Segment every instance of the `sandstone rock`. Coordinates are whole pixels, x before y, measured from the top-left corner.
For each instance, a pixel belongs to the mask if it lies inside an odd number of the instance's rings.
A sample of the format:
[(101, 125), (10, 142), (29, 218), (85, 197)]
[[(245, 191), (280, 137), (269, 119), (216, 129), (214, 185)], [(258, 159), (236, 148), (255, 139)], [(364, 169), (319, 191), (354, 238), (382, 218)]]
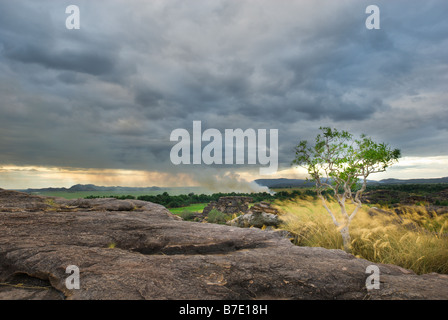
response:
[(259, 228), (271, 226), (277, 228), (280, 223), (277, 215), (272, 214), (264, 212), (255, 212), (253, 213), (248, 213), (237, 217), (227, 222), (228, 225), (233, 226), (244, 228), (253, 227)]
[[(0, 299), (7, 299), (448, 299), (448, 276), (435, 274), (418, 276), (407, 270), (393, 266), (378, 264), (381, 274), (381, 289), (367, 291), (365, 284), (367, 275), (364, 271), (372, 262), (356, 258), (340, 250), (294, 246), (291, 242), (274, 232), (184, 221), (179, 220), (162, 206), (148, 202), (129, 200), (122, 206), (113, 199), (71, 201), (54, 198), (36, 197), (9, 191), (0, 191), (0, 253)], [(65, 272), (67, 265), (77, 265), (80, 271), (80, 290), (68, 290), (64, 283), (68, 276)]]
[(230, 214), (239, 213), (243, 212), (243, 213), (247, 212), (249, 203), (253, 202), (253, 199), (251, 197), (237, 196), (227, 196), (225, 197), (220, 197), (217, 202), (213, 201), (211, 202), (204, 208), (203, 212), (206, 216), (211, 210), (215, 209), (223, 213)]
[(262, 201), (262, 202), (254, 204), (249, 210), (249, 212), (255, 213), (258, 212), (262, 212), (278, 215), (279, 213), (277, 209), (273, 208), (269, 202)]
[(254, 227), (258, 228), (267, 227), (278, 227), (280, 223), (280, 220), (277, 215), (279, 210), (271, 207), (270, 203), (262, 201), (262, 202), (254, 204), (248, 211), (247, 213), (237, 217), (233, 219), (227, 223), (228, 225), (246, 228), (249, 227)]

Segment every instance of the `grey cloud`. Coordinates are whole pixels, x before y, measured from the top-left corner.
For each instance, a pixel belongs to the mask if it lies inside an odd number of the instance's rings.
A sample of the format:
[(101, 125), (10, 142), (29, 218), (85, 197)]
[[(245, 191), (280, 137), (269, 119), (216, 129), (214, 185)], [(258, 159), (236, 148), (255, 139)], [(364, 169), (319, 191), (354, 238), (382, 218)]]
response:
[(115, 64), (114, 60), (110, 57), (104, 56), (94, 52), (75, 52), (67, 50), (61, 51), (48, 51), (48, 47), (45, 51), (42, 47), (27, 45), (28, 46), (12, 49), (14, 50), (6, 50), (5, 54), (8, 58), (25, 63), (36, 63), (50, 69), (65, 70), (80, 72), (98, 76), (112, 72)]
[(79, 74), (75, 72), (61, 72), (57, 77), (57, 79), (67, 84), (78, 84), (85, 83), (87, 79)]
[(164, 99), (164, 97), (163, 93), (162, 93), (150, 88), (144, 88), (137, 90), (137, 91), (135, 95), (135, 102), (142, 106), (146, 106), (150, 107), (158, 104), (160, 100)]
[[(178, 127), (191, 130), (192, 120), (202, 120), (205, 128), (278, 128), (280, 136), (280, 165), (286, 167), (290, 164), (294, 146), (300, 139), (311, 139), (321, 125), (334, 126), (345, 130), (371, 135), (405, 148), (404, 153), (425, 155), (443, 153), (446, 126), (443, 121), (446, 102), (445, 89), (446, 51), (446, 5), (441, 1), (429, 1), (419, 5), (411, 5), (404, 1), (378, 1), (382, 14), (382, 30), (367, 31), (364, 26), (366, 2), (347, 1), (342, 4), (331, 1), (291, 1), (279, 3), (274, 1), (201, 1), (187, 4), (183, 1), (148, 2), (115, 0), (104, 3), (80, 1), (82, 24), (79, 33), (64, 31), (64, 4), (41, 0), (42, 9), (32, 1), (1, 1), (0, 6), (0, 129), (0, 163), (32, 164), (81, 167), (128, 168), (171, 170), (193, 170), (189, 168), (173, 168), (169, 161), (170, 132)], [(426, 95), (440, 97), (412, 107), (396, 106), (407, 97), (421, 98)], [(425, 117), (415, 111), (419, 108), (427, 108)]]

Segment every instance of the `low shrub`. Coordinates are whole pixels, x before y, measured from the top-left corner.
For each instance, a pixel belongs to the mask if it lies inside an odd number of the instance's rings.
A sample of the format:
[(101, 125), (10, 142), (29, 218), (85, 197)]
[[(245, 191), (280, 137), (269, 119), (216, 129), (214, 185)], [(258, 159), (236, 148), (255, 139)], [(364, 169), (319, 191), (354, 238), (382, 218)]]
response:
[(232, 219), (234, 217), (230, 214), (227, 214), (217, 210), (218, 209), (213, 209), (208, 213), (207, 218), (207, 222), (212, 223), (220, 224), (224, 224), (228, 221)]
[(177, 214), (184, 220), (189, 221), (190, 221), (194, 220), (195, 216), (195, 213), (189, 210), (184, 210)]

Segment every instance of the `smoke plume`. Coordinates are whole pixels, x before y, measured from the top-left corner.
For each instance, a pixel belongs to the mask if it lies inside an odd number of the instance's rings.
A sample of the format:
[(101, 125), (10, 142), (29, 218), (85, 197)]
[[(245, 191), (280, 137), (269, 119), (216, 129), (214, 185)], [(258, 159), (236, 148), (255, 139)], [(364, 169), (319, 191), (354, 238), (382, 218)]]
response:
[(236, 173), (232, 173), (228, 172), (222, 174), (214, 172), (215, 173), (205, 171), (205, 172), (195, 174), (194, 178), (201, 187), (208, 190), (213, 193), (218, 192), (229, 193), (227, 192), (246, 193), (253, 193), (264, 192), (273, 193), (268, 187), (259, 185), (254, 182), (250, 182), (243, 179)]

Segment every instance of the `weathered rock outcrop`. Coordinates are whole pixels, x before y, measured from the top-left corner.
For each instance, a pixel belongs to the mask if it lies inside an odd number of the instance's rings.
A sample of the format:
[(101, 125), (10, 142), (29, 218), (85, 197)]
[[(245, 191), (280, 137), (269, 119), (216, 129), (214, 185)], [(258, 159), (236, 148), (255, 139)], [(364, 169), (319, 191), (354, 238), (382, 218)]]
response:
[(252, 206), (249, 210), (249, 212), (254, 213), (263, 212), (272, 214), (277, 215), (279, 214), (278, 210), (276, 208), (272, 207), (270, 203), (265, 201), (261, 201), (260, 203), (257, 203)]
[(226, 223), (227, 225), (234, 226), (242, 228), (247, 228), (254, 227), (258, 228), (269, 227), (276, 227), (280, 224), (280, 220), (279, 220), (277, 215), (275, 215), (263, 212), (258, 212), (256, 213), (248, 213), (237, 217), (231, 220)]
[(270, 203), (262, 201), (262, 202), (254, 204), (248, 211), (248, 212), (233, 219), (227, 222), (228, 225), (240, 227), (254, 227), (258, 228), (267, 227), (278, 227), (280, 223), (280, 220), (278, 216), (278, 210), (272, 207), (271, 207)]
[(224, 197), (220, 197), (217, 201), (210, 202), (204, 209), (202, 214), (207, 215), (211, 210), (215, 209), (223, 213), (229, 214), (240, 213), (246, 213), (249, 208), (248, 204), (254, 201), (251, 197), (239, 196), (228, 196)]
[[(295, 246), (274, 232), (184, 221), (178, 219), (162, 206), (142, 201), (105, 199), (85, 200), (68, 200), (31, 196), (16, 192), (0, 190), (0, 299), (448, 299), (448, 276), (433, 274), (418, 276), (407, 270), (389, 265), (378, 265), (381, 272), (381, 286), (379, 290), (366, 290), (366, 268), (371, 262), (356, 258), (339, 250), (330, 250)], [(65, 281), (68, 276), (65, 272), (68, 265), (77, 265), (80, 271), (80, 289), (66, 289)]]

